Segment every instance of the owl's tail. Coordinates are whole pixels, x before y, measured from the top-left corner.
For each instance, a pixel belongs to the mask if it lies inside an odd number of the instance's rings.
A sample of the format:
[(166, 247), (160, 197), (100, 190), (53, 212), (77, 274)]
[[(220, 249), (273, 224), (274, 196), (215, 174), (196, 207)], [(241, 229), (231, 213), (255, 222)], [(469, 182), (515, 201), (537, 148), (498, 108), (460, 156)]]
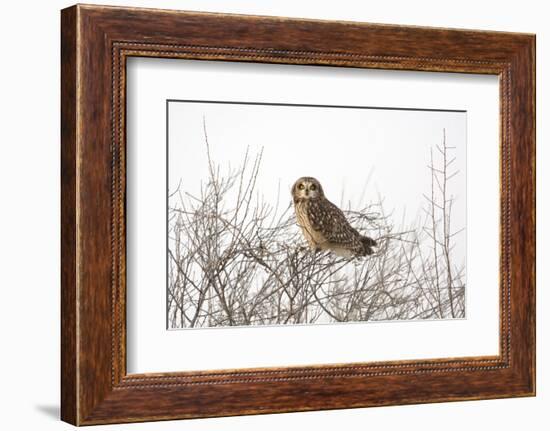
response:
[(364, 256), (366, 255), (370, 255), (374, 252), (372, 248), (377, 246), (377, 242), (373, 239), (369, 237), (365, 236), (361, 236), (361, 241), (363, 248), (362, 252), (363, 251), (362, 255)]

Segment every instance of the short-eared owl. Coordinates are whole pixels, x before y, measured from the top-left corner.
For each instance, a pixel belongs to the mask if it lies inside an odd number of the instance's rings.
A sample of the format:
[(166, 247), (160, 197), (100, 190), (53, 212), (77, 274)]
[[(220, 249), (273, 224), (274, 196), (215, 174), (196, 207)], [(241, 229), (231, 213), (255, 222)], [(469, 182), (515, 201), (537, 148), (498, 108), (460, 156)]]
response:
[(297, 180), (291, 189), (297, 221), (302, 230), (304, 236), (312, 250), (329, 250), (340, 256), (348, 257), (369, 255), (373, 253), (372, 247), (377, 245), (375, 240), (361, 234), (349, 224), (343, 212), (326, 198), (320, 183), (314, 177), (302, 177)]

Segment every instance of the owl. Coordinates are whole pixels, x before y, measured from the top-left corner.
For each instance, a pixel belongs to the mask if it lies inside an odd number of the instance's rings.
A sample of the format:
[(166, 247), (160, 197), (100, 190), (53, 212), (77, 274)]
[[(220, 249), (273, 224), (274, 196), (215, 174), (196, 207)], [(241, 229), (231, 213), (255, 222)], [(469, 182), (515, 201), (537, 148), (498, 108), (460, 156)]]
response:
[(375, 240), (361, 234), (349, 224), (343, 212), (326, 198), (321, 185), (318, 180), (312, 177), (302, 177), (295, 182), (291, 190), (297, 222), (311, 249), (315, 251), (328, 250), (339, 256), (349, 258), (369, 255), (373, 254), (373, 249), (377, 244)]

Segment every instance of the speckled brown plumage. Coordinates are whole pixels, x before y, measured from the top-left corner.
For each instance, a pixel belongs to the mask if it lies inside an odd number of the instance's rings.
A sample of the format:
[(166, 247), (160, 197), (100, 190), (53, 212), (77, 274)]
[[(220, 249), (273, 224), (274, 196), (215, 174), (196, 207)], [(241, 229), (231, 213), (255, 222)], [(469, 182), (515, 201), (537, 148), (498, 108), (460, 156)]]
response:
[(314, 250), (329, 250), (340, 256), (348, 257), (369, 255), (373, 253), (372, 247), (376, 246), (376, 241), (366, 236), (362, 235), (350, 225), (343, 212), (325, 197), (322, 186), (317, 179), (310, 177), (302, 177), (296, 181), (292, 188), (292, 193), (297, 221), (308, 244)]

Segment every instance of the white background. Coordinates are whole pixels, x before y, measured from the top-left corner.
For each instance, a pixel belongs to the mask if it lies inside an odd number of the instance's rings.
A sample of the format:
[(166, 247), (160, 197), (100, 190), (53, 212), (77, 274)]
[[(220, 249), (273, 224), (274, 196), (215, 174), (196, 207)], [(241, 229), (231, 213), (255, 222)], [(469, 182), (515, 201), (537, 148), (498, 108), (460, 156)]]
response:
[[(489, 76), (396, 71), (369, 71), (354, 69), (202, 62), (167, 59), (132, 59), (128, 66), (128, 137), (127, 166), (128, 172), (127, 225), (128, 373), (255, 367), (472, 356), (489, 356), (498, 354), (498, 219), (499, 161), (498, 78)], [(248, 117), (250, 138), (242, 125), (233, 134), (229, 126), (216, 128), (219, 116), (208, 115), (210, 149), (213, 157), (238, 166), (245, 145), (250, 144), (251, 157), (265, 143), (264, 164), (277, 165), (273, 151), (289, 155), (292, 149), (276, 142), (298, 136), (297, 145), (306, 150), (310, 139), (319, 150), (314, 161), (308, 163), (307, 158), (296, 166), (291, 162), (279, 162), (284, 168), (258, 177), (259, 189), (274, 201), (276, 193), (265, 191), (278, 177), (283, 179), (283, 202), (288, 202), (288, 190), (296, 177), (307, 175), (332, 179), (323, 186), (327, 196), (338, 196), (333, 184), (341, 183), (342, 171), (323, 165), (323, 159), (348, 165), (345, 152), (360, 151), (359, 159), (372, 153), (371, 165), (381, 168), (373, 172), (371, 189), (379, 187), (388, 211), (396, 210), (396, 224), (402, 217), (406, 223), (412, 223), (423, 193), (429, 190), (429, 180), (403, 178), (425, 175), (430, 146), (441, 143), (443, 127), (447, 127), (448, 146), (458, 146), (457, 166), (468, 166), (467, 199), (469, 215), (467, 233), (467, 319), (383, 323), (365, 322), (334, 325), (310, 325), (165, 331), (166, 227), (166, 137), (165, 99), (186, 97), (197, 100), (231, 100), (340, 105), (358, 105), (467, 110), (468, 125), (463, 114), (435, 112), (362, 110), (354, 120), (362, 126), (347, 125), (352, 114), (347, 109), (309, 108), (308, 115), (293, 113), (295, 124), (279, 111), (300, 108), (248, 106), (244, 109), (260, 118)], [(188, 178), (201, 176), (200, 167), (190, 168), (188, 163), (205, 164), (201, 142), (202, 116), (180, 110), (185, 104), (170, 102), (170, 168), (186, 174), (184, 190), (197, 195), (196, 187), (190, 189)], [(358, 164), (348, 170), (348, 193), (363, 189), (365, 170)], [(290, 129), (288, 134), (271, 132), (272, 137), (256, 144), (266, 129), (266, 108), (270, 119)], [(199, 130), (196, 146), (187, 146), (181, 129), (194, 130), (195, 122)], [(337, 145), (343, 156), (322, 153), (333, 150), (330, 134), (352, 142)], [(458, 226), (463, 226), (465, 206), (459, 203), (455, 208)], [(228, 105), (218, 105), (229, 124), (239, 124), (234, 115), (227, 114)], [(407, 208), (412, 214), (401, 215), (405, 194), (414, 195)], [(325, 166), (323, 177), (316, 170), (298, 173), (305, 166), (311, 169)], [(325, 124), (336, 120), (347, 134)], [(450, 193), (464, 193), (464, 183), (451, 189)], [(376, 192), (365, 192), (366, 200), (377, 200)], [(397, 159), (412, 166), (394, 169)], [(369, 143), (358, 143), (363, 134)], [(212, 355), (213, 348), (225, 355)], [(390, 171), (384, 181), (382, 170)], [(456, 239), (464, 245), (466, 236)], [(467, 160), (464, 146), (468, 141)], [(378, 152), (392, 159), (386, 161)]]
[[(59, 182), (59, 9), (71, 3), (55, 1), (9, 2), (3, 5), (0, 27), (3, 52), (0, 85), (2, 116), (0, 155), (0, 191), (2, 198), (0, 217), (0, 286), (3, 292), (0, 312), (2, 341), (0, 394), (3, 408), (0, 417), (0, 426), (5, 429), (71, 429), (57, 420), (59, 405)], [(548, 326), (549, 297), (545, 290), (549, 272), (542, 263), (548, 260), (549, 229), (543, 221), (550, 211), (548, 184), (550, 157), (548, 146), (549, 122), (540, 119), (537, 126), (538, 144), (538, 285), (537, 303), (538, 317), (538, 397), (532, 398), (318, 412), (101, 427), (96, 429), (198, 430), (321, 429), (328, 430), (350, 428), (426, 430), (462, 430), (484, 428), (503, 430), (546, 429), (549, 421), (550, 388)], [(343, 19), (387, 23), (530, 32), (537, 32), (537, 117), (541, 119), (550, 118), (549, 64), (550, 32), (544, 1), (464, 1), (445, 4), (439, 1), (360, 2), (349, 0), (314, 2), (292, 0), (240, 1), (226, 0), (166, 1), (120, 1), (116, 4), (332, 19)]]
[[(203, 117), (206, 123), (212, 159), (225, 172), (240, 165), (247, 150), (252, 158), (261, 153), (262, 159), (256, 189), (270, 205), (282, 212), (291, 202), (290, 189), (295, 180), (302, 176), (312, 176), (319, 180), (328, 199), (339, 206), (357, 210), (369, 203), (376, 203), (380, 196), (384, 201), (384, 207), (395, 224), (415, 225), (425, 214), (422, 210), (427, 201), (422, 195), (430, 192), (431, 174), (429, 168), (430, 150), (434, 151), (434, 164), (443, 166), (435, 145), (442, 145), (444, 128), (447, 146), (455, 146), (455, 150), (449, 150), (449, 158), (456, 157), (452, 170), (459, 173), (448, 182), (448, 195), (454, 197), (452, 217), (453, 232), (466, 226), (466, 150), (467, 112), (393, 110), (205, 103), (191, 103), (170, 101), (169, 188), (171, 194), (181, 182), (183, 191), (199, 197), (202, 182), (208, 178), (208, 166), (203, 127)], [(351, 96), (365, 105), (379, 99), (388, 106), (388, 92), (404, 102), (403, 94), (394, 86), (408, 76), (416, 90), (411, 102), (421, 107), (432, 108), (433, 98), (426, 100), (427, 89), (437, 80), (441, 86), (457, 81), (455, 92), (462, 95), (469, 81), (471, 90), (458, 101), (451, 95), (437, 97), (443, 102), (455, 106), (485, 97), (491, 101), (498, 92), (498, 77), (491, 75), (443, 74), (416, 72), (392, 72), (393, 79), (380, 80), (389, 72), (358, 69), (327, 68), (304, 66), (296, 71), (295, 66), (238, 64), (237, 74), (247, 68), (251, 71), (240, 79), (246, 83), (237, 87), (232, 73), (223, 80), (219, 69), (220, 65), (233, 66), (224, 62), (202, 62), (204, 66), (193, 77), (179, 78), (175, 82), (216, 82), (207, 86), (210, 95), (233, 84), (235, 96), (242, 100), (245, 92), (257, 101), (273, 97), (304, 101), (304, 92), (317, 94), (317, 100), (326, 100), (337, 92), (342, 100)], [(495, 132), (495, 145), (498, 149), (498, 104), (493, 110), (497, 118), (492, 128), (488, 120), (483, 124)], [(250, 72), (265, 72), (273, 68), (263, 80), (257, 79), (257, 86), (250, 84)], [(351, 83), (346, 86), (327, 79), (332, 73)], [(454, 254), (462, 259), (464, 238), (454, 239), (460, 249)], [(176, 90), (184, 95), (192, 85)], [(270, 88), (269, 94), (261, 94), (259, 90)], [(208, 78), (205, 70), (209, 65), (211, 72)]]

